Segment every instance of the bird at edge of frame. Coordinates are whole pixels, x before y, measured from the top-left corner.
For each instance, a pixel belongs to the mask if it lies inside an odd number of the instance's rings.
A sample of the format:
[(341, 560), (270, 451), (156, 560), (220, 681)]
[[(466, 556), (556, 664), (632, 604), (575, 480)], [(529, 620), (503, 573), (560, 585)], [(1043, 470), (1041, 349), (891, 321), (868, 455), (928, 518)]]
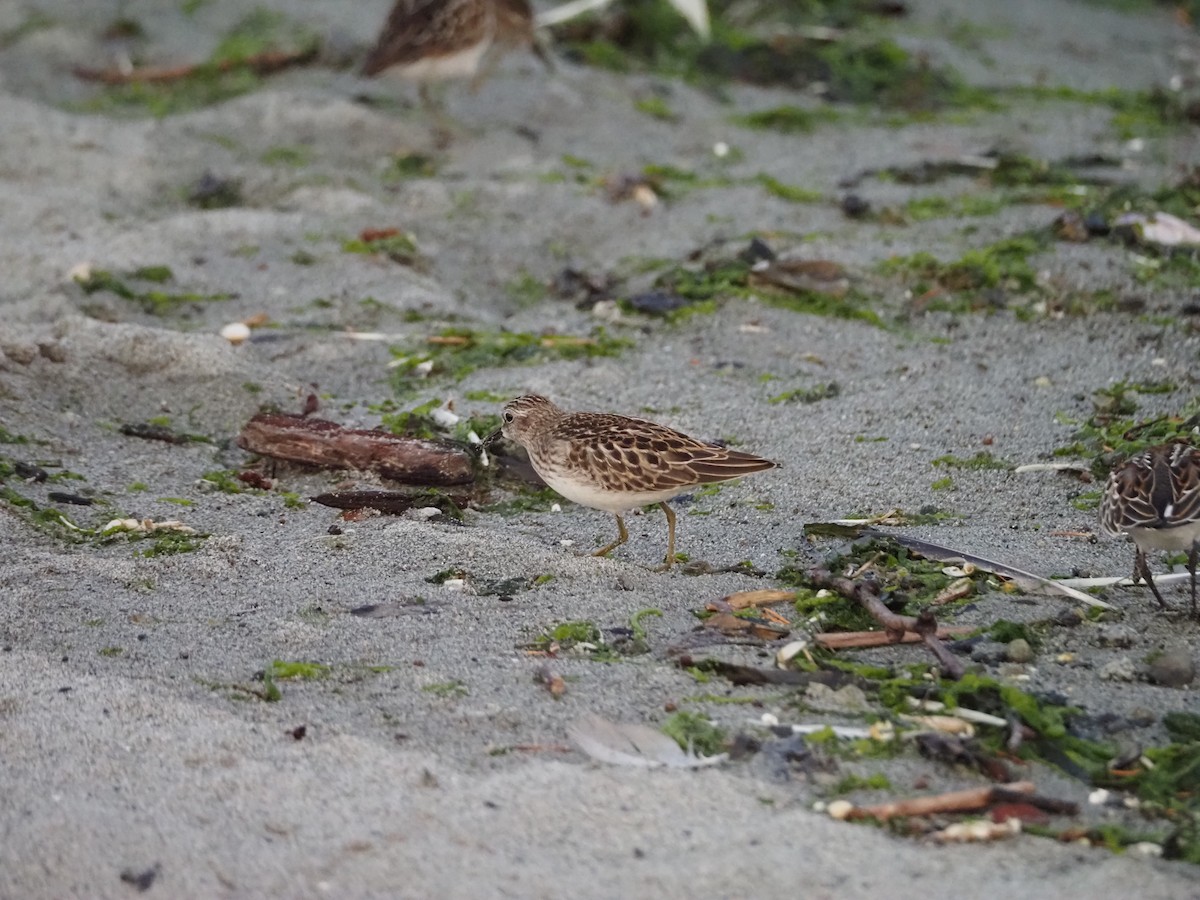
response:
[(564, 411), (542, 395), (525, 395), (508, 402), (502, 410), (501, 425), (484, 443), (492, 443), (500, 434), (525, 448), (534, 470), (552, 490), (581, 505), (614, 513), (618, 528), (618, 537), (592, 555), (603, 557), (627, 541), (628, 534), (622, 514), (652, 504), (659, 504), (667, 518), (669, 543), (661, 570), (669, 569), (675, 561), (675, 514), (666, 501), (703, 485), (726, 481), (776, 467), (777, 463), (759, 456), (700, 441), (681, 432), (647, 420), (606, 413)]
[(448, 144), (452, 133), (450, 120), (445, 114), (441, 88), (449, 80), (471, 78), (471, 90), (476, 90), (506, 51), (522, 47), (530, 47), (549, 69), (552, 64), (535, 30), (534, 14), (528, 0), (396, 0), (381, 30), (375, 46), (360, 69), (363, 76), (396, 75), (417, 84), (422, 105), (435, 119), (435, 134), (439, 145)]
[(1169, 608), (1154, 582), (1147, 560), (1147, 551), (1186, 552), (1188, 556), (1187, 568), (1191, 576), (1191, 613), (1194, 618), (1198, 617), (1196, 573), (1200, 544), (1200, 451), (1183, 440), (1151, 447), (1135, 455), (1113, 469), (1107, 481), (1100, 504), (1100, 522), (1103, 531), (1110, 535), (1128, 534), (1135, 544), (1134, 580), (1144, 579), (1160, 605)]

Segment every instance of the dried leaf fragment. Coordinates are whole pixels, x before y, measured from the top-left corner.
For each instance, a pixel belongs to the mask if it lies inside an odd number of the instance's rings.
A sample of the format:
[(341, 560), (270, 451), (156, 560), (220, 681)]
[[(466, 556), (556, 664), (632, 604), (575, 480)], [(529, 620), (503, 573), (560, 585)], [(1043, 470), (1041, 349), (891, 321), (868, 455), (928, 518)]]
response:
[(734, 610), (765, 606), (778, 603), (795, 601), (797, 592), (772, 589), (763, 589), (737, 592), (726, 596), (720, 600)]
[(787, 636), (791, 632), (785, 627), (770, 623), (760, 619), (742, 618), (727, 612), (717, 612), (704, 621), (704, 628), (716, 630), (728, 636), (739, 636), (749, 634), (761, 640), (770, 641)]

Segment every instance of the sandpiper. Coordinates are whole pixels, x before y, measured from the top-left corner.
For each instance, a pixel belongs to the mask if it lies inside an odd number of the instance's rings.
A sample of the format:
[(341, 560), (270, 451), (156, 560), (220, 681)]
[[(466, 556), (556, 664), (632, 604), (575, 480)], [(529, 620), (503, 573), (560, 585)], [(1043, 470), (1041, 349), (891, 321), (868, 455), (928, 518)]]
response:
[(1147, 549), (1189, 553), (1187, 568), (1191, 574), (1191, 605), (1193, 617), (1197, 615), (1196, 570), (1200, 543), (1200, 451), (1184, 442), (1174, 442), (1148, 448), (1116, 467), (1109, 476), (1100, 505), (1100, 520), (1103, 531), (1110, 535), (1129, 534), (1136, 546), (1133, 578), (1143, 577), (1161, 606), (1167, 606), (1153, 580), (1146, 558)]
[(656, 502), (663, 509), (668, 521), (668, 546), (662, 569), (668, 569), (675, 561), (675, 514), (666, 501), (702, 485), (728, 480), (775, 467), (777, 463), (757, 456), (707, 443), (652, 421), (612, 414), (589, 412), (566, 412), (541, 395), (525, 395), (508, 402), (503, 409), (500, 433), (526, 448), (533, 468), (554, 491), (581, 505), (615, 513), (618, 529), (618, 538), (593, 554), (602, 557), (629, 539), (622, 514)]
[(534, 15), (528, 0), (396, 0), (374, 48), (361, 69), (363, 76), (372, 77), (388, 72), (416, 81), (423, 104), (430, 109), (439, 109), (429, 92), (430, 83), (480, 75), (480, 65), (489, 51), (498, 52), (513, 46), (536, 45), (534, 38)]

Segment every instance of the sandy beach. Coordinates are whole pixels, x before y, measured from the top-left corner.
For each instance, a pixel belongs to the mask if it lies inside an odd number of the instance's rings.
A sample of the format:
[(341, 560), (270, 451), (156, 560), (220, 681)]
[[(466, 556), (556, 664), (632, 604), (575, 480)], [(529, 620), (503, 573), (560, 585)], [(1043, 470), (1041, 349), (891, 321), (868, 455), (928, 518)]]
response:
[[(973, 846), (943, 846), (836, 821), (813, 808), (840, 777), (885, 772), (891, 787), (849, 794), (855, 803), (985, 783), (980, 773), (908, 753), (782, 775), (763, 752), (697, 771), (601, 765), (576, 749), (567, 730), (588, 714), (658, 727), (679, 709), (708, 716), (728, 733), (771, 739), (761, 722), (864, 724), (883, 709), (818, 708), (796, 690), (700, 679), (677, 663), (706, 603), (739, 591), (781, 586), (780, 569), (819, 563), (840, 544), (806, 537), (805, 524), (896, 510), (944, 512), (903, 532), (1047, 576), (1127, 576), (1133, 546), (1101, 538), (1079, 479), (1012, 468), (1052, 459), (1112, 384), (1164, 386), (1136, 393), (1138, 418), (1177, 414), (1196, 402), (1200, 355), (1194, 286), (1147, 279), (1141, 249), (1106, 240), (1056, 241), (1030, 257), (1032, 284), (981, 292), (976, 308), (941, 308), (884, 263), (923, 252), (945, 261), (1054, 222), (1062, 208), (1015, 194), (984, 210), (972, 174), (915, 184), (894, 172), (994, 154), (1089, 166), (1143, 196), (1180, 181), (1200, 157), (1195, 122), (1130, 135), (1104, 93), (1197, 83), (1200, 39), (1164, 5), (911, 0), (907, 16), (878, 23), (899, 46), (1003, 101), (924, 116), (851, 107), (803, 134), (746, 126), (748, 112), (817, 104), (810, 90), (729, 83), (718, 91), (656, 73), (603, 71), (561, 54), (552, 73), (529, 54), (510, 54), (478, 92), (450, 85), (445, 102), (459, 133), (440, 151), (413, 89), (353, 74), (388, 9), (387, 2), (120, 3), (141, 36), (112, 36), (116, 5), (25, 0), (0, 7), (0, 752), (0, 897), (829, 897), (952, 898), (964, 895), (1200, 897), (1196, 865), (1028, 836)], [(235, 437), (262, 408), (299, 413), (312, 396), (320, 417), (361, 429), (438, 399), (465, 420), (494, 421), (504, 399), (533, 391), (569, 407), (636, 414), (780, 461), (782, 467), (678, 502), (678, 545), (690, 563), (656, 574), (667, 539), (661, 511), (629, 516), (630, 542), (606, 560), (587, 553), (612, 538), (611, 515), (536, 496), (519, 509), (500, 488), (455, 518), (418, 512), (348, 518), (307, 498), (345, 488), (393, 488), (374, 475), (256, 464)], [(1114, 617), (1050, 630), (1032, 662), (989, 664), (988, 672), (1079, 709), (1121, 749), (1166, 744), (1163, 715), (1197, 710), (1195, 681), (1168, 688), (1139, 674), (1146, 658), (1171, 650), (1196, 658), (1200, 629), (1176, 583), (1164, 614), (1143, 586), (1105, 590)], [(78, 66), (106, 69), (128, 51), (143, 65), (203, 59), (256, 8), (322, 37), (320, 60), (266, 77), (241, 95), (160, 116), (71, 73)], [(673, 320), (639, 314), (611, 301), (650, 293), (663, 269), (739, 253), (757, 235), (783, 258), (833, 261), (850, 285), (856, 315), (823, 315), (737, 293)], [(1052, 620), (1079, 604), (1059, 596), (994, 592), (955, 615), (955, 625)], [(590, 622), (612, 643), (639, 621), (647, 652), (604, 662), (581, 652), (545, 656), (545, 636), (563, 622)], [(1127, 812), (1088, 804), (1092, 787), (1048, 765), (1019, 768), (1043, 793), (1078, 803), (1086, 825), (1129, 824)], [(469, 365), (429, 339), (453, 328), (503, 339)], [(119, 519), (177, 522), (194, 532), (98, 536)], [(735, 644), (695, 653), (769, 668), (773, 647)], [(930, 663), (920, 646), (855, 652), (878, 667)], [(562, 285), (567, 271), (618, 285), (599, 305)], [(651, 169), (654, 203), (612, 188)], [(155, 424), (182, 438), (174, 443), (130, 436), (127, 426)], [(234, 346), (219, 331), (246, 320), (251, 339)], [(870, 202), (872, 217), (846, 215), (848, 192)], [(985, 450), (1005, 465), (948, 467)], [(390, 228), (408, 245), (358, 246)], [(250, 468), (272, 481), (268, 491), (235, 480)], [(546, 689), (546, 669), (565, 680), (561, 697)], [(427, 378), (416, 363), (442, 351)]]

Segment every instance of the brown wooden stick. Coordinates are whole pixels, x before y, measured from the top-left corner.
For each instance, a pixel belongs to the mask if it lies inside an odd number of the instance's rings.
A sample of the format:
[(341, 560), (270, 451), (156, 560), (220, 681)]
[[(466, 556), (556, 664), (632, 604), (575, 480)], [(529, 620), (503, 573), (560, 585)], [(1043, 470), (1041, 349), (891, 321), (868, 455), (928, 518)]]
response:
[[(893, 641), (885, 631), (863, 631), (861, 632), (834, 632), (817, 634), (813, 639), (820, 645), (829, 649), (845, 649), (877, 647), (895, 643), (918, 643), (925, 639), (915, 631), (906, 631), (899, 641)], [(943, 626), (938, 629), (936, 636), (940, 639), (953, 639), (970, 633), (976, 629), (967, 626)]]
[(250, 452), (292, 462), (331, 468), (345, 468), (374, 471), (387, 478), (410, 484), (443, 486), (471, 483), (474, 479), (472, 457), (461, 446), (447, 441), (435, 441), (394, 435), (382, 431), (347, 429), (330, 421), (276, 413), (259, 413), (246, 424), (237, 438), (238, 446)]
[(880, 623), (891, 642), (900, 642), (906, 632), (911, 631), (918, 633), (947, 676), (954, 680), (960, 679), (966, 670), (964, 664), (950, 653), (947, 647), (939, 640), (937, 624), (931, 611), (925, 610), (916, 618), (896, 614), (889, 610), (880, 598), (880, 585), (874, 580), (854, 580), (834, 575), (825, 569), (815, 568), (809, 571), (809, 577), (815, 586), (830, 589), (858, 603)]
[(996, 802), (1011, 800), (1014, 795), (1024, 798), (1028, 795), (1032, 795), (1035, 789), (1031, 782), (1017, 782), (999, 786), (988, 786), (930, 796), (916, 797), (870, 806), (852, 808), (845, 818), (854, 819), (874, 818), (882, 821), (901, 816), (921, 816), (939, 813), (979, 811)]
[(1050, 813), (1066, 815), (1076, 815), (1079, 811), (1079, 805), (1074, 802), (1016, 790), (1010, 785), (994, 785), (994, 801), (1000, 803), (1025, 803), (1036, 808)]
[(242, 59), (232, 59), (210, 62), (159, 67), (150, 66), (127, 70), (113, 68), (105, 69), (93, 69), (85, 67), (75, 67), (73, 72), (77, 78), (109, 85), (123, 85), (137, 83), (167, 83), (192, 77), (198, 73), (212, 71), (223, 73), (242, 68), (249, 68), (260, 74), (269, 74), (287, 67), (304, 63), (316, 57), (316, 46), (297, 51), (268, 51)]

